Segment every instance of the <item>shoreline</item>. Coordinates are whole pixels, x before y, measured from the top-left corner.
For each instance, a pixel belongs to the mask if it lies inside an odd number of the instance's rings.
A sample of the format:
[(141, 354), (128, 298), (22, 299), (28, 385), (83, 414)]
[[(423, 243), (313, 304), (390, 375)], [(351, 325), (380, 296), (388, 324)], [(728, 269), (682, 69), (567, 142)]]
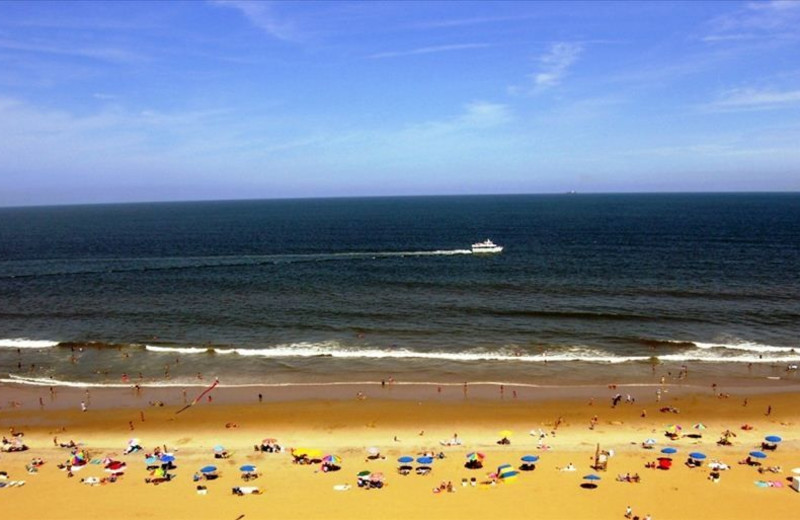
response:
[[(565, 400), (571, 401), (606, 400), (618, 393), (629, 394), (645, 402), (653, 402), (658, 395), (679, 397), (690, 395), (743, 398), (750, 396), (800, 392), (800, 379), (729, 380), (718, 383), (712, 380), (695, 378), (691, 381), (645, 383), (637, 382), (617, 382), (605, 384), (524, 384), (484, 381), (466, 382), (360, 381), (241, 384), (227, 385), (222, 381), (211, 391), (213, 402), (230, 405), (258, 402), (290, 402), (324, 400), (345, 401), (360, 396), (391, 401), (456, 402), (461, 401), (533, 401), (537, 402)], [(63, 386), (57, 383), (32, 385), (0, 381), (0, 388), (7, 402), (0, 404), (0, 410), (13, 408), (62, 409), (78, 406), (81, 401), (89, 401), (94, 408), (140, 408), (152, 402), (160, 402), (170, 406), (182, 406), (190, 403), (211, 384), (204, 380), (193, 385), (150, 383), (139, 384), (87, 385), (73, 383)]]

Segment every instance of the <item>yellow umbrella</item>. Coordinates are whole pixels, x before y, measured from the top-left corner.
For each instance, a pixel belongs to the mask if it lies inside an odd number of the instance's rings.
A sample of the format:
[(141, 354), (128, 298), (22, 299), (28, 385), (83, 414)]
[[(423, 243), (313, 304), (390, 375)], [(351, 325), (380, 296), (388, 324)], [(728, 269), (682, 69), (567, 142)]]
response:
[(509, 430), (503, 430), (499, 432), (499, 434), (500, 436), (506, 438), (511, 436), (512, 434), (513, 436), (513, 432)]

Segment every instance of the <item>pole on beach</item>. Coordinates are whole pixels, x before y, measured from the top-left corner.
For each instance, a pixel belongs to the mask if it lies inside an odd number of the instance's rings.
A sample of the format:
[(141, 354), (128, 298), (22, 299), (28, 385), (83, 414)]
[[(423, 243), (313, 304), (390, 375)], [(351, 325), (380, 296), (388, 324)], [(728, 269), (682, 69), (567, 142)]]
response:
[(220, 383), (217, 377), (212, 385), (207, 388), (202, 392), (190, 403), (186, 405), (182, 408), (176, 412), (176, 415), (186, 410), (198, 402), (207, 394), (211, 391)]

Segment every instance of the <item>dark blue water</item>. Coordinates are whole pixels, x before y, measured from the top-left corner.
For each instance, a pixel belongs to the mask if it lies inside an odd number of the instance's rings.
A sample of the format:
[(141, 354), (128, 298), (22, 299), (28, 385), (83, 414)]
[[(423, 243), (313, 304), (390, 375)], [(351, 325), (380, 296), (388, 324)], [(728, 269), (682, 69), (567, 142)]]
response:
[[(224, 373), (241, 380), (298, 380), (330, 371), (337, 378), (392, 371), (430, 377), (460, 377), (464, 371), (516, 371), (545, 362), (635, 363), (656, 358), (678, 362), (791, 362), (800, 358), (792, 349), (800, 344), (800, 194), (661, 194), (657, 195), (568, 195), (330, 199), (110, 205), (0, 209), (0, 339), (0, 372), (80, 380), (108, 378), (121, 371), (144, 371), (147, 377), (163, 377), (164, 362), (179, 355), (191, 360), (191, 367), (174, 367), (169, 377), (200, 370)], [(499, 255), (469, 255), (469, 244), (488, 238), (506, 247)]]

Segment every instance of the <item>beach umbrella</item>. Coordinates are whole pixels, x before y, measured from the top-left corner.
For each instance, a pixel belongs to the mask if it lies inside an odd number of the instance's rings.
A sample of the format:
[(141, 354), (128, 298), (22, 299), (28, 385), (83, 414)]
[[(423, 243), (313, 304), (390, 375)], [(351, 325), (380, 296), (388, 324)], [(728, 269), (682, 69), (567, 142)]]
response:
[(521, 461), (525, 462), (526, 463), (534, 463), (538, 461), (540, 457), (533, 455), (525, 455), (521, 457)]
[(690, 458), (698, 460), (702, 460), (706, 458), (706, 454), (699, 452), (693, 452), (689, 454)]
[(140, 439), (136, 438), (130, 438), (128, 444), (130, 446), (135, 446), (140, 444)]
[(200, 469), (200, 472), (205, 474), (208, 473), (212, 473), (217, 471), (217, 467), (216, 466), (208, 465), (209, 466), (205, 466)]
[(697, 423), (693, 425), (693, 428), (699, 430), (703, 430), (707, 429), (706, 425), (705, 425), (702, 423)]
[(647, 445), (654, 445), (657, 443), (656, 439), (651, 438), (647, 438), (643, 443)]
[(676, 448), (672, 447), (666, 447), (661, 450), (661, 453), (668, 454), (673, 454), (677, 453), (678, 450)]
[(144, 459), (146, 465), (149, 466), (158, 464), (160, 461), (158, 458), (154, 457), (151, 456)]
[(173, 462), (175, 459), (174, 455), (170, 454), (165, 454), (160, 458), (160, 462), (166, 464)]
[(327, 455), (322, 458), (322, 462), (325, 463), (333, 465), (340, 465), (341, 463), (341, 459), (339, 456), (330, 454), (328, 455)]
[(583, 478), (584, 480), (595, 481), (601, 480), (601, 477), (595, 474), (588, 474), (590, 475), (585, 475)]
[(800, 467), (799, 467), (791, 470), (793, 474), (798, 475), (800, 475)]
[(782, 441), (782, 438), (778, 436), (772, 435), (765, 437), (765, 439), (767, 442), (774, 443), (778, 443)]
[(416, 462), (420, 464), (427, 465), (432, 463), (434, 459), (431, 457), (420, 457), (416, 459)]
[(669, 424), (671, 425), (666, 426), (665, 430), (669, 433), (677, 434), (679, 432), (683, 429), (681, 425), (673, 424)]
[(253, 465), (244, 465), (239, 468), (241, 472), (252, 473), (256, 471), (256, 467)]
[(485, 454), (481, 452), (471, 452), (466, 455), (466, 458), (471, 461), (481, 461), (485, 458)]
[(506, 429), (499, 432), (499, 435), (504, 438), (509, 437), (513, 435), (513, 431), (509, 430)]
[(752, 457), (755, 458), (763, 459), (768, 458), (766, 454), (760, 451), (753, 451), (748, 454)]
[(276, 443), (277, 441), (277, 439), (273, 438), (266, 438), (262, 439), (262, 444), (269, 444)]
[(217, 445), (213, 447), (213, 451), (219, 453), (225, 451), (225, 450), (224, 446), (220, 445)]
[(377, 447), (370, 447), (367, 449), (367, 453), (372, 456), (376, 456), (379, 455), (380, 451)]
[(397, 459), (398, 463), (406, 464), (410, 463), (414, 461), (414, 458), (410, 456), (402, 456)]

